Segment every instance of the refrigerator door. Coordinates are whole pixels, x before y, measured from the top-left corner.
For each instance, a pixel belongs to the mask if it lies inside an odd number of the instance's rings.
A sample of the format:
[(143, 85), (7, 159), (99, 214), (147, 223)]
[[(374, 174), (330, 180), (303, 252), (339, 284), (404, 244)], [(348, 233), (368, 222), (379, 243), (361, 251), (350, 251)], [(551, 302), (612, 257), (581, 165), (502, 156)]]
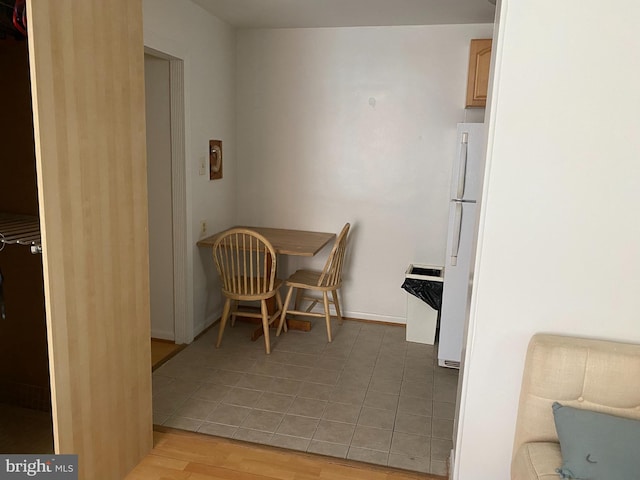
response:
[(457, 131), (457, 152), (455, 161), (453, 167), (450, 198), (456, 200), (471, 201), (475, 201), (479, 198), (482, 178), (481, 172), (483, 151), (485, 142), (485, 125), (480, 123), (464, 123), (458, 124)]
[(471, 291), (471, 272), (473, 244), (475, 240), (475, 222), (477, 206), (474, 202), (459, 202), (453, 201), (450, 206), (448, 242), (447, 249), (440, 323), (438, 355), (439, 366), (459, 368), (461, 357), (462, 345)]

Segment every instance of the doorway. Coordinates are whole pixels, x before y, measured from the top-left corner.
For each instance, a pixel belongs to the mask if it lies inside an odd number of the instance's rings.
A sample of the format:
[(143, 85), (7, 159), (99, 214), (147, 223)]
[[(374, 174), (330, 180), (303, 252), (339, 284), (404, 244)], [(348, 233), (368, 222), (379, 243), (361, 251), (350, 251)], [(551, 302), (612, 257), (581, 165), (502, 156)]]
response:
[(147, 141), (147, 163), (149, 258), (151, 327), (152, 344), (163, 343), (161, 350), (167, 350), (167, 342), (178, 345), (188, 342), (186, 335), (186, 292), (185, 271), (186, 216), (185, 181), (183, 66), (182, 60), (145, 47), (145, 89)]

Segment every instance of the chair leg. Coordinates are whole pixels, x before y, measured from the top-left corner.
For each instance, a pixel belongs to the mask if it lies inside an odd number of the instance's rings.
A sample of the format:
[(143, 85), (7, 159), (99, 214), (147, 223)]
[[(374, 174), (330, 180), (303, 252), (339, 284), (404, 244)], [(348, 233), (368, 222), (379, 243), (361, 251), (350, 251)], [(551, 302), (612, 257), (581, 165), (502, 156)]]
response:
[(296, 296), (294, 310), (301, 310), (301, 304), (303, 300), (304, 290), (299, 288), (296, 293)]
[[(283, 309), (283, 305), (281, 296), (278, 290), (276, 293), (276, 299), (278, 310), (278, 311), (282, 313)], [(284, 331), (287, 332), (288, 330), (288, 326), (287, 328), (286, 320), (283, 325)], [(279, 328), (279, 323), (278, 326)]]
[[(286, 324), (286, 315), (287, 311), (292, 295), (294, 286), (290, 286), (287, 293), (282, 311), (280, 320), (276, 335), (279, 336), (284, 324)], [(286, 325), (285, 330), (286, 332)]]
[(232, 302), (232, 306), (231, 311), (232, 312), (231, 317), (231, 327), (234, 327), (237, 315), (236, 314), (238, 308), (239, 302), (240, 301), (235, 300)]
[(327, 334), (328, 342), (332, 342), (331, 329), (331, 317), (329, 307), (329, 303), (328, 294), (325, 290), (323, 292), (324, 312), (325, 314)]
[(315, 306), (318, 302), (318, 300), (316, 299), (312, 299), (309, 297), (304, 297), (305, 299), (310, 300), (311, 304), (307, 307), (306, 312), (311, 312)]
[(332, 290), (332, 295), (333, 301), (338, 319), (339, 319), (339, 323), (342, 324), (343, 320), (339, 304), (338, 294), (337, 290)]
[(229, 315), (231, 304), (231, 299), (227, 298), (224, 305), (223, 310), (222, 317), (220, 323), (218, 337), (216, 345), (216, 349), (220, 347), (224, 331)]
[(261, 302), (261, 310), (262, 316), (263, 332), (265, 341), (265, 345), (266, 353), (270, 355), (270, 346), (269, 323), (269, 315), (267, 307), (266, 300), (262, 299)]

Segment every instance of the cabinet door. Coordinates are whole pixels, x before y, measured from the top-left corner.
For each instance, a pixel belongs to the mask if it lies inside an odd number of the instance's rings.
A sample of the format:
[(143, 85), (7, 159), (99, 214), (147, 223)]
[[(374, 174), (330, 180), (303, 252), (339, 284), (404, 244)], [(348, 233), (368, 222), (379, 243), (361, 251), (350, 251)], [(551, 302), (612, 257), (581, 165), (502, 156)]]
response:
[(146, 183), (145, 121), (142, 16), (141, 0), (29, 0), (27, 8), (39, 203), (43, 245), (43, 261), (55, 445), (55, 452), (79, 455), (79, 479), (122, 479), (152, 447), (151, 384)]
[(489, 79), (492, 41), (491, 39), (475, 39), (471, 40), (467, 92), (466, 103), (466, 107), (485, 107), (487, 96)]

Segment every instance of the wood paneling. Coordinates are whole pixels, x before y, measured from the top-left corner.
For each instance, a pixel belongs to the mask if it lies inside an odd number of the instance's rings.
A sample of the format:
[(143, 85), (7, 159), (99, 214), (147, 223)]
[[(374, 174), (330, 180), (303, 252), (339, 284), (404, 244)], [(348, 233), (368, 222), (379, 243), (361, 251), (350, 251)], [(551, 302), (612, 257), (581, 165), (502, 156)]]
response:
[(56, 453), (78, 453), (80, 478), (121, 479), (151, 449), (152, 439), (147, 217), (142, 18), (141, 0), (39, 0), (28, 2), (29, 41), (40, 212), (43, 240), (43, 260)]

